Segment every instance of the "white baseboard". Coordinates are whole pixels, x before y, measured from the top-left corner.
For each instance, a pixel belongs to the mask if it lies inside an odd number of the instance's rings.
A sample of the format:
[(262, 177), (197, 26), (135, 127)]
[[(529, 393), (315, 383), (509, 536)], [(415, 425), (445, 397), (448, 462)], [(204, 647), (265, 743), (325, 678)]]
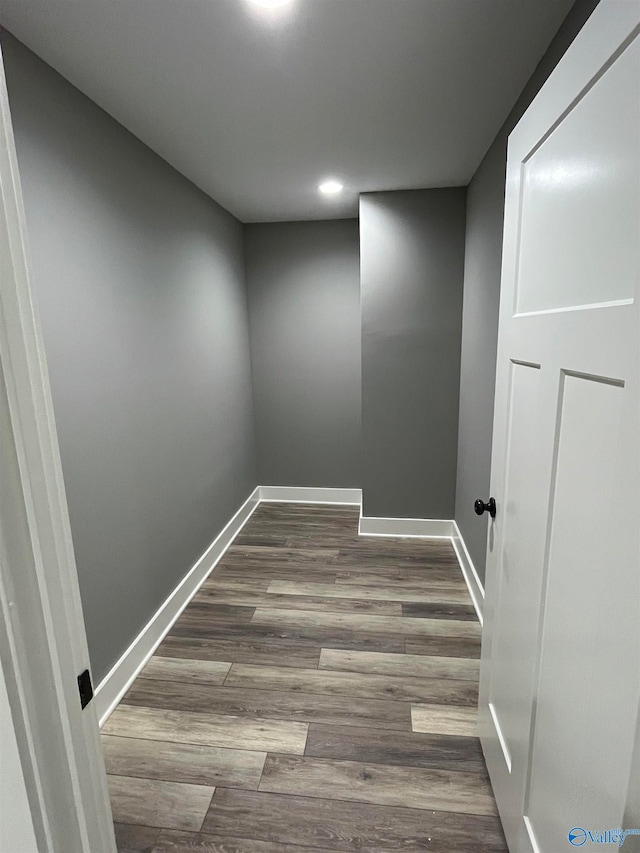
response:
[(452, 543), (457, 556), (460, 567), (481, 625), (483, 625), (484, 598), (485, 594), (483, 585), (476, 570), (456, 521), (452, 521), (453, 528)]
[(361, 515), (359, 523), (359, 535), (370, 536), (433, 538), (452, 538), (454, 521), (439, 519), (419, 519), (397, 518), (366, 517)]
[(362, 489), (334, 488), (297, 487), (279, 486), (259, 486), (260, 502), (290, 502), (353, 505), (361, 506), (362, 498)]
[(389, 518), (367, 517), (360, 515), (358, 535), (367, 536), (421, 538), (446, 538), (452, 542), (461, 570), (480, 623), (483, 626), (484, 596), (484, 589), (457, 524), (454, 520)]
[(252, 493), (162, 605), (101, 682), (95, 692), (96, 710), (100, 727), (102, 727), (125, 693), (172, 626), (253, 513), (260, 501), (259, 486)]

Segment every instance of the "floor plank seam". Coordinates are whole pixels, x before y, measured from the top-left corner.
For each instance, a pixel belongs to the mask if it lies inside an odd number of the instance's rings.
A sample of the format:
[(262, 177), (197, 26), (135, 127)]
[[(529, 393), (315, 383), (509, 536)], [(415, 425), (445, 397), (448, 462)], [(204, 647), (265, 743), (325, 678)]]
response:
[[(125, 826), (144, 831), (144, 850), (220, 849), (261, 851), (298, 850), (339, 851), (422, 849), (427, 831), (437, 848), (472, 853), (507, 853), (475, 726), (481, 633), (450, 542), (358, 538), (358, 509), (268, 503), (258, 508), (114, 712), (110, 728), (104, 731), (108, 768), (119, 777), (113, 815)], [(142, 800), (140, 791), (158, 792), (156, 799)]]

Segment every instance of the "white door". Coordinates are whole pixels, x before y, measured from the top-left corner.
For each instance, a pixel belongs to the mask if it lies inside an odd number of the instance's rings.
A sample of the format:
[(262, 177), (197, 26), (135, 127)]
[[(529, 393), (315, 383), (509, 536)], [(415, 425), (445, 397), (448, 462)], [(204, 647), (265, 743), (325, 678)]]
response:
[[(36, 311), (29, 288), (23, 209), (5, 80), (0, 57), (0, 670), (2, 674), (0, 775), (1, 853), (115, 853), (115, 841), (94, 702), (82, 709), (77, 676), (89, 667), (88, 654), (47, 372)], [(18, 834), (20, 847), (7, 839)]]
[(489, 531), (479, 722), (481, 738), (510, 850), (552, 853), (592, 843), (589, 833), (621, 828), (631, 789), (632, 757), (640, 694), (640, 400), (638, 388), (640, 363), (640, 5), (634, 0), (603, 0), (509, 138), (509, 142), (491, 489), (498, 509)]

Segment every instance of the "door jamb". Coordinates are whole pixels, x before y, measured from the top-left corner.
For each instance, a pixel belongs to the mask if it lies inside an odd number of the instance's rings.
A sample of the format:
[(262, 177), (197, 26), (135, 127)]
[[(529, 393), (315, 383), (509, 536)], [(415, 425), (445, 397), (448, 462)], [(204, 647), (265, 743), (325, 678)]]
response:
[(30, 285), (25, 218), (4, 68), (0, 51), (0, 425), (2, 429), (0, 452), (0, 653), (39, 853), (116, 852), (114, 833), (94, 701), (81, 710), (76, 676), (90, 667), (48, 373), (36, 307)]

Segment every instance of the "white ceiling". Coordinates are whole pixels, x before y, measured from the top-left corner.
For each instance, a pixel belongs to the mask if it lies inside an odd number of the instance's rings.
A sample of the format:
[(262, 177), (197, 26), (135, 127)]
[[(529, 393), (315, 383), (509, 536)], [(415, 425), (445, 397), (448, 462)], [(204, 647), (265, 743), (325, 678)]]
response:
[[(467, 184), (569, 8), (573, 0), (294, 0), (290, 7), (266, 13), (245, 0), (0, 0), (0, 23), (194, 183), (245, 222), (355, 216), (358, 192)], [(342, 179), (347, 187), (339, 199), (319, 196), (317, 183), (330, 175)]]

